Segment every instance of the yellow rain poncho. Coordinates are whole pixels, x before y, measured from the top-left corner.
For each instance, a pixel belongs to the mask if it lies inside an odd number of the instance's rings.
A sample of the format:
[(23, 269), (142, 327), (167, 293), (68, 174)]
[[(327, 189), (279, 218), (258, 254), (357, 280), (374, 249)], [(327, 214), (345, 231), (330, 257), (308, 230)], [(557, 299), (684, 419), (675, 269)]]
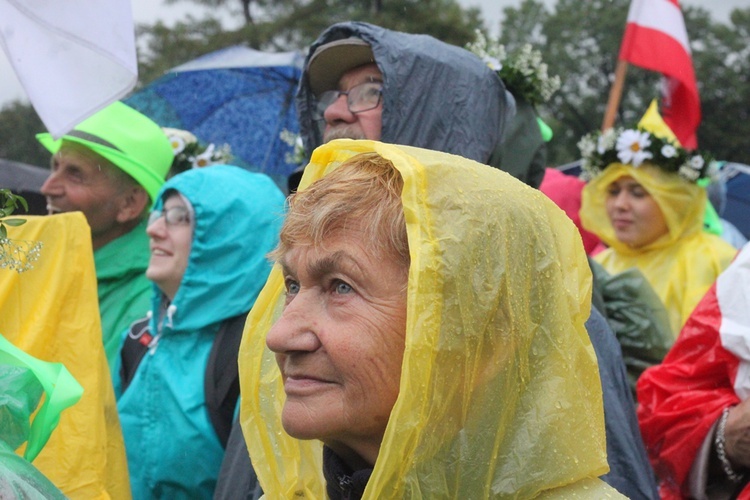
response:
[[(736, 253), (735, 249), (720, 238), (703, 231), (703, 222), (706, 199), (705, 189), (678, 176), (646, 163), (638, 167), (616, 163), (610, 165), (584, 188), (582, 197), (581, 218), (584, 228), (596, 234), (609, 248), (595, 257), (610, 274), (617, 274), (634, 267), (641, 271), (664, 304), (668, 312), (672, 332), (675, 338), (691, 312), (718, 276), (729, 264)], [(619, 241), (606, 211), (607, 188), (611, 183), (623, 176), (631, 176), (646, 189), (656, 202), (665, 219), (669, 232), (656, 240), (638, 249), (634, 249)]]
[[(0, 270), (0, 333), (13, 344), (32, 356), (50, 362), (63, 364), (83, 388), (83, 396), (78, 402), (63, 412), (46, 445), (32, 463), (70, 499), (126, 499), (131, 497), (124, 448), (111, 380), (102, 341), (90, 229), (83, 214), (75, 212), (45, 217), (28, 216), (26, 224), (8, 229), (12, 245), (24, 245), (23, 241), (42, 242), (41, 252), (32, 269), (19, 273), (6, 269)], [(2, 249), (9, 252), (9, 245)]]
[[(577, 230), (564, 213), (543, 195), (500, 171), (457, 156), (420, 149), (368, 141), (337, 140), (315, 150), (299, 188), (304, 189), (349, 158), (360, 153), (376, 152), (396, 165), (404, 180), (403, 199), (411, 260), (408, 283), (406, 336), (399, 395), (392, 411), (374, 469), (364, 494), (365, 498), (612, 498), (620, 495), (596, 477), (607, 472), (602, 394), (595, 355), (583, 324), (590, 312), (591, 275)], [(275, 267), (249, 316), (240, 350), (241, 422), (255, 470), (268, 499), (326, 498), (322, 468), (322, 442), (296, 440), (285, 433), (279, 420), (285, 396), (274, 355), (265, 346), (265, 336), (284, 304), (283, 274)]]

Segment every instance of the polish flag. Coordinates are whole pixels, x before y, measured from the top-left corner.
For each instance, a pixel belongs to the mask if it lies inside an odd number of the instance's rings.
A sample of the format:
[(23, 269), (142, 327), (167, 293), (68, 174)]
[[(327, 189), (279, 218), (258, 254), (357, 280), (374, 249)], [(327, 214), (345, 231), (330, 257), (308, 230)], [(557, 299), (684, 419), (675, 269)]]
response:
[(701, 119), (700, 101), (692, 62), (687, 33), (678, 0), (633, 0), (630, 6), (625, 33), (619, 55), (619, 59), (649, 70), (660, 72), (664, 75), (662, 109), (664, 119), (684, 147), (691, 149), (697, 148), (696, 131)]

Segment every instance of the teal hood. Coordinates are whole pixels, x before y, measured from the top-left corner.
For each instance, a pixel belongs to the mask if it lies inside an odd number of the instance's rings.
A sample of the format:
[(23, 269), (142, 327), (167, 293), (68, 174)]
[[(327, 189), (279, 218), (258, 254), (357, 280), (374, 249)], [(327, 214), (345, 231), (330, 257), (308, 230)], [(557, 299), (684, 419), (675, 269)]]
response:
[[(193, 240), (187, 267), (179, 288), (167, 312), (166, 322), (174, 331), (198, 329), (248, 311), (254, 302), (271, 269), (266, 254), (276, 246), (283, 217), (285, 197), (272, 180), (264, 174), (250, 172), (236, 166), (216, 165), (182, 173), (168, 180), (159, 191), (154, 209), (161, 210), (166, 194), (176, 190), (191, 203), (195, 214)], [(154, 285), (152, 323), (159, 317), (158, 310), (164, 302), (164, 294)]]

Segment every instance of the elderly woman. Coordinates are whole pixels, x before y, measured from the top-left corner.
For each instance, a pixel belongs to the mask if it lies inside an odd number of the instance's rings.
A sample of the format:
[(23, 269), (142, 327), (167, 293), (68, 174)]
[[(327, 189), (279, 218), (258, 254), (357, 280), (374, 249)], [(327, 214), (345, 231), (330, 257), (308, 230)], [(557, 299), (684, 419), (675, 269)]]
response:
[(591, 276), (575, 227), (551, 201), (502, 172), (453, 155), (368, 141), (335, 140), (317, 149), (292, 200), (274, 257), (278, 262), (249, 317), (240, 352), (242, 398), (241, 423), (261, 485), (268, 498), (481, 498), (585, 495), (594, 498), (618, 494), (596, 477), (607, 472), (601, 390), (595, 357), (583, 323), (589, 315)]
[(706, 204), (706, 191), (695, 182), (710, 174), (710, 165), (702, 155), (684, 151), (652, 105), (636, 129), (611, 129), (602, 134), (585, 136), (580, 143), (584, 172), (592, 178), (583, 191), (581, 218), (584, 228), (596, 234), (609, 248), (595, 257), (609, 273), (615, 275), (631, 268), (639, 268), (667, 309), (672, 333), (675, 338), (691, 312), (722, 270), (727, 267), (736, 253), (735, 249), (720, 238), (703, 231), (703, 221)]
[(131, 327), (121, 350), (121, 385), (123, 389), (118, 406), (126, 448), (133, 498), (212, 498), (224, 450), (221, 434), (229, 433), (238, 395), (236, 368), (237, 351), (245, 317), (267, 277), (270, 267), (265, 255), (276, 246), (283, 212), (284, 196), (269, 177), (232, 166), (221, 165), (192, 170), (176, 175), (164, 184), (150, 217), (147, 232), (150, 238), (151, 258), (146, 273), (153, 284), (152, 310), (149, 316)]

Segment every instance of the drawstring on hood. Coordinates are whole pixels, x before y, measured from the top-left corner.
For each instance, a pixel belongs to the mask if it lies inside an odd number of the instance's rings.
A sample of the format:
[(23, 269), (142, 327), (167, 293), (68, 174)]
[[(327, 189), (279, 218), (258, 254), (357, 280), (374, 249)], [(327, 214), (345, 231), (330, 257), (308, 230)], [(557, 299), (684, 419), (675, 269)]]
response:
[(173, 317), (177, 310), (177, 306), (173, 304), (171, 304), (167, 307), (166, 312), (166, 319), (165, 326), (172, 328), (173, 326)]

